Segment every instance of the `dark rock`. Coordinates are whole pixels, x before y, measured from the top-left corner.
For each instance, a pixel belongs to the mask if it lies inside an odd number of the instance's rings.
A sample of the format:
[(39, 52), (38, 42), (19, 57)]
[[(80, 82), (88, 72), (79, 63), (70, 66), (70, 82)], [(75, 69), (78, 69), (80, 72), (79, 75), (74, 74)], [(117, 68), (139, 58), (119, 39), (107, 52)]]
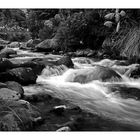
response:
[[(130, 73), (129, 74), (129, 77), (134, 78), (139, 78), (140, 76), (140, 66), (138, 66), (136, 67), (131, 69), (126, 73)], [(127, 75), (128, 75), (128, 74), (127, 74)]]
[(98, 66), (94, 66), (93, 68), (86, 69), (82, 69), (74, 70), (73, 73), (72, 73), (67, 77), (66, 81), (72, 82), (87, 83), (94, 80), (109, 81), (116, 81), (121, 80), (121, 76), (118, 74), (113, 70), (107, 67), (100, 66), (96, 65)]
[(59, 65), (64, 65), (68, 67), (69, 68), (73, 68), (74, 66), (74, 65), (70, 57), (69, 56), (65, 56), (61, 58), (57, 61), (58, 66)]
[(5, 83), (9, 89), (13, 90), (20, 94), (22, 98), (24, 95), (24, 90), (20, 84), (14, 81), (9, 81)]
[[(23, 100), (15, 101), (0, 100), (0, 119), (0, 131), (16, 131), (31, 130), (37, 123), (39, 119), (40, 122), (41, 117), (39, 111), (38, 113), (37, 109), (33, 108), (32, 105), (27, 102)], [(5, 113), (2, 113), (3, 112)]]
[(9, 58), (11, 56), (9, 55), (14, 55), (18, 53), (12, 49), (7, 48), (3, 48), (5, 49), (1, 50), (0, 54), (0, 58)]
[(53, 61), (49, 60), (47, 59), (49, 58), (36, 58), (31, 60), (33, 61), (31, 62), (35, 62), (45, 66), (45, 67), (48, 66), (53, 66), (57, 65), (57, 62), (52, 60)]
[(48, 52), (53, 51), (54, 48), (57, 47), (58, 43), (57, 45), (57, 39), (47, 39), (37, 45), (35, 48), (38, 50), (36, 51), (43, 51)]
[(28, 67), (32, 68), (33, 72), (38, 75), (42, 72), (41, 71), (45, 68), (45, 65), (41, 63), (33, 61), (27, 61), (29, 62), (25, 62), (18, 65), (21, 67)]
[(1, 45), (0, 43), (0, 51), (5, 48), (5, 45)]
[(131, 87), (130, 87), (126, 85), (121, 84), (123, 85), (117, 84), (110, 84), (109, 87), (110, 91), (114, 93), (112, 94), (114, 94), (126, 99), (128, 98), (132, 98), (136, 100), (140, 100), (140, 89), (139, 88)]
[(33, 71), (31, 68), (27, 68), (19, 67), (21, 68), (16, 68), (9, 70), (6, 72), (0, 73), (0, 81), (2, 82), (11, 81), (15, 81), (23, 85), (34, 84), (36, 83), (37, 76)]
[(15, 65), (9, 60), (5, 58), (0, 58), (0, 72), (5, 72), (6, 70), (11, 69), (17, 66)]
[(52, 96), (47, 94), (39, 93), (37, 94), (30, 95), (26, 95), (24, 96), (24, 100), (26, 100), (30, 102), (38, 102), (47, 101), (51, 101), (52, 100)]
[(65, 111), (66, 107), (65, 105), (59, 105), (61, 106), (56, 106), (51, 110), (49, 111), (52, 112), (59, 116), (63, 115), (64, 111)]

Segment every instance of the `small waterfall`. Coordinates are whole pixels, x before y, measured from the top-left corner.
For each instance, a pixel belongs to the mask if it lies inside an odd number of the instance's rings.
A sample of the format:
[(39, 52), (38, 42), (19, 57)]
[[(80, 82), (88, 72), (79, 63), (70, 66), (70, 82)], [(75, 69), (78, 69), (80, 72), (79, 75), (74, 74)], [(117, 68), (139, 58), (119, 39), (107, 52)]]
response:
[(48, 77), (53, 76), (62, 75), (66, 70), (67, 72), (68, 68), (66, 66), (62, 65), (58, 66), (45, 66), (47, 67), (43, 70), (41, 75), (43, 76), (41, 77)]

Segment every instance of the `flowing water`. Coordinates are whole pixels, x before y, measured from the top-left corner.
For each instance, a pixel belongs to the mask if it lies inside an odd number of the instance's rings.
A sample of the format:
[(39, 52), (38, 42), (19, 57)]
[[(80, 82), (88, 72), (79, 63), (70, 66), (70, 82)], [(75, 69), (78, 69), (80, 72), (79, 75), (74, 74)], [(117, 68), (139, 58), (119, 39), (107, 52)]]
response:
[[(38, 76), (37, 83), (36, 85), (33, 85), (25, 87), (24, 88), (26, 94), (35, 94), (40, 92), (47, 93), (51, 94), (61, 99), (64, 99), (69, 101), (92, 113), (107, 117), (124, 123), (132, 124), (139, 127), (140, 129), (140, 100), (137, 100), (133, 98), (124, 98), (119, 95), (124, 93), (117, 94), (118, 91), (113, 91), (109, 88), (114, 86), (125, 86), (129, 91), (129, 87), (133, 88), (137, 88), (140, 92), (140, 79), (135, 80), (131, 79), (124, 75), (122, 74), (129, 68), (134, 66), (135, 65), (127, 66), (121, 66), (115, 65), (116, 61), (117, 60), (112, 60), (106, 59), (99, 61), (95, 61), (94, 59), (84, 58), (73, 58), (74, 68), (75, 69), (69, 69), (65, 66), (57, 66), (51, 67), (47, 66), (42, 72), (42, 74)], [(87, 83), (83, 84), (77, 82), (73, 82), (68, 80), (69, 78), (67, 77), (74, 77), (76, 72), (77, 73), (82, 70), (85, 74), (87, 72), (95, 66), (93, 65), (99, 65), (114, 68), (118, 74), (122, 76), (122, 80), (120, 81), (112, 82), (114, 81), (107, 82), (103, 82), (99, 80), (94, 80)], [(62, 56), (58, 56), (50, 55), (46, 56), (42, 54), (38, 53), (30, 53), (32, 52), (18, 50), (18, 53), (24, 53), (28, 54), (28, 57), (47, 57), (56, 60), (60, 58)]]

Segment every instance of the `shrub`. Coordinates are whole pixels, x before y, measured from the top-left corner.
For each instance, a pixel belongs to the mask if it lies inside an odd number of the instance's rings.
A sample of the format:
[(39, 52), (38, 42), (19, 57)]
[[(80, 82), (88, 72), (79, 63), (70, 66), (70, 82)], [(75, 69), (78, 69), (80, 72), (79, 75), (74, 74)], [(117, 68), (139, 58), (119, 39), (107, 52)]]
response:
[(103, 26), (102, 18), (100, 17), (99, 13), (94, 10), (88, 10), (90, 11), (75, 13), (73, 14), (69, 17), (63, 22), (60, 25), (56, 33), (55, 38), (57, 38), (59, 43), (59, 48), (66, 51), (67, 50), (74, 50), (84, 48), (99, 49), (106, 35), (105, 33), (106, 29), (107, 28)]
[(129, 59), (135, 59), (137, 62), (137, 59), (140, 59), (140, 29), (139, 27), (135, 27), (135, 28), (130, 29), (128, 33), (119, 41), (118, 48), (120, 48), (121, 55), (127, 57)]

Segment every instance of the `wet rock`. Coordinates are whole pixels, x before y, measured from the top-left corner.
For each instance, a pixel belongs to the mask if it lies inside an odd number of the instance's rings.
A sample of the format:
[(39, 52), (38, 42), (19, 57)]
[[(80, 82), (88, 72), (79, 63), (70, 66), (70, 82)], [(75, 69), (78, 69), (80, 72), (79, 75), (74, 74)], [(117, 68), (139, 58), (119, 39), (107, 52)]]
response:
[(0, 51), (5, 48), (5, 45), (1, 45), (0, 43)]
[(21, 84), (22, 85), (35, 84), (36, 82), (37, 76), (33, 71), (31, 68), (27, 68), (19, 67), (21, 68), (16, 68), (9, 70), (6, 72), (0, 73), (0, 81), (2, 82), (11, 81), (15, 81)]
[(20, 84), (14, 81), (9, 81), (5, 83), (9, 89), (13, 90), (20, 94), (22, 98), (24, 94), (24, 90)]
[(133, 67), (126, 72), (125, 74), (132, 78), (139, 78), (140, 76), (140, 66), (139, 65), (135, 65), (137, 66)]
[(14, 55), (18, 53), (12, 49), (8, 48), (3, 48), (5, 49), (1, 50), (0, 54), (0, 58), (9, 58), (11, 56), (9, 55)]
[(37, 94), (30, 95), (26, 95), (24, 96), (24, 100), (26, 100), (32, 102), (36, 102), (49, 101), (52, 99), (52, 96), (47, 94), (39, 93)]
[(65, 56), (61, 58), (56, 62), (58, 65), (64, 65), (68, 67), (69, 68), (73, 68), (74, 66), (74, 65), (70, 57), (69, 56)]
[(84, 53), (83, 50), (79, 50), (75, 52), (75, 56), (78, 57), (84, 57)]
[(21, 98), (21, 95), (17, 92), (13, 90), (6, 88), (0, 88), (0, 99), (13, 100), (17, 100)]
[(0, 131), (12, 131), (31, 130), (37, 123), (41, 118), (40, 113), (36, 110), (38, 109), (33, 108), (32, 105), (26, 102), (22, 101), (14, 101), (0, 100), (0, 119)]
[(11, 69), (17, 66), (15, 65), (9, 60), (5, 58), (0, 58), (0, 72), (5, 72), (6, 70)]
[(36, 51), (43, 51), (48, 52), (53, 51), (54, 48), (58, 45), (57, 40), (58, 39), (47, 39), (37, 45), (35, 48), (38, 50)]
[(71, 128), (67, 126), (60, 128), (57, 130), (55, 131), (60, 132), (66, 132), (71, 131)]
[(113, 95), (114, 94), (121, 97), (122, 98), (126, 99), (131, 98), (136, 100), (140, 100), (140, 89), (139, 88), (131, 87), (124, 85), (115, 84), (111, 84), (110, 86), (109, 84), (109, 88), (112, 93), (113, 91)]
[(121, 76), (118, 74), (113, 70), (107, 67), (100, 66), (96, 65), (98, 66), (93, 66), (95, 67), (87, 69), (83, 69), (73, 70), (73, 72), (67, 77), (66, 81), (73, 82), (86, 83), (90, 82), (94, 80), (109, 81), (116, 81), (121, 80)]
[(20, 43), (18, 42), (10, 42), (12, 43), (8, 44), (8, 47), (11, 48), (16, 48), (20, 47)]
[(61, 106), (56, 106), (51, 110), (49, 111), (52, 112), (59, 116), (63, 115), (64, 111), (66, 110), (66, 106), (64, 105), (59, 105)]
[(29, 61), (27, 62), (26, 62), (19, 64), (19, 67), (28, 67), (32, 68), (33, 72), (38, 75), (38, 74), (42, 73), (41, 72), (45, 67), (46, 66), (41, 63), (33, 61)]
[(35, 62), (40, 64), (46, 67), (47, 66), (54, 66), (59, 65), (55, 62), (57, 61), (52, 61), (47, 59), (49, 58), (36, 58), (31, 60), (33, 61), (31, 62)]

